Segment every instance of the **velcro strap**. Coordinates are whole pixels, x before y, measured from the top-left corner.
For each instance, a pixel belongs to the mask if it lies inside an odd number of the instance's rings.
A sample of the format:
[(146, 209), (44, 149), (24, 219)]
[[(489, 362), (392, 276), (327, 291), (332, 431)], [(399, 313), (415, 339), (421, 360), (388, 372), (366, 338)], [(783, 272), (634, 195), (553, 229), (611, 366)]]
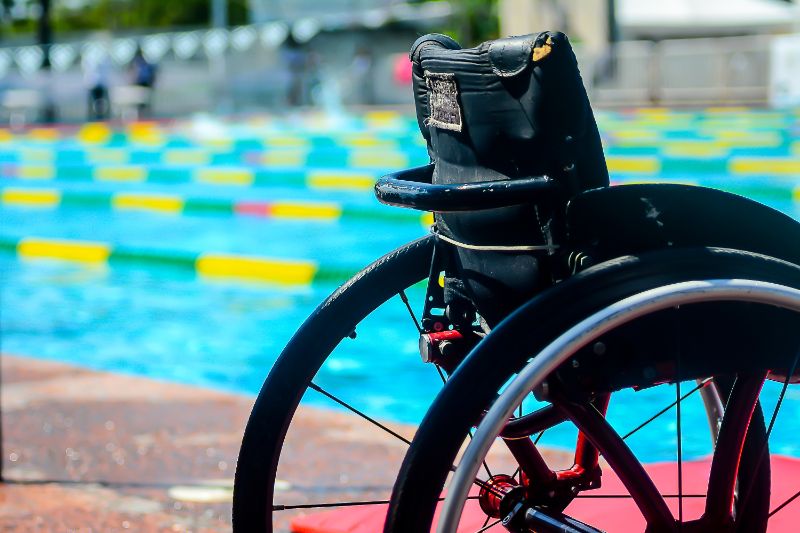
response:
[(512, 77), (524, 71), (530, 63), (532, 56), (533, 41), (530, 35), (526, 36), (513, 37), (496, 40), (489, 46), (488, 53), (493, 72), (498, 76), (503, 77)]

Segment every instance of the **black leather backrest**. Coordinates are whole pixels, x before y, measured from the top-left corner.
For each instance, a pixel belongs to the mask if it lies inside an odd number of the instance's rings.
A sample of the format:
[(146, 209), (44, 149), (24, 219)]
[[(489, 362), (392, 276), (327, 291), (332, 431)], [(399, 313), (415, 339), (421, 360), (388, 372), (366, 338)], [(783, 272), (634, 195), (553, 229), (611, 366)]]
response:
[(493, 181), (547, 175), (561, 184), (560, 193), (518, 206), (456, 213), (436, 213), (435, 229), (451, 242), (462, 243), (452, 248), (452, 277), (459, 282), (446, 283), (446, 294), (456, 293), (448, 289), (463, 284), (465, 296), (472, 301), (489, 324), (494, 324), (548, 283), (548, 276), (540, 267), (540, 260), (562, 236), (562, 220), (567, 200), (585, 189), (608, 186), (608, 175), (597, 126), (567, 37), (559, 32), (544, 33), (486, 42), (474, 48), (463, 49), (450, 37), (434, 34), (418, 38), (411, 50), (414, 92), (419, 126), (435, 166), (433, 183), (445, 184)]
[(433, 180), (440, 183), (468, 182), (513, 178), (545, 174), (558, 179), (564, 175), (563, 167), (574, 162), (577, 172), (577, 183), (573, 192), (608, 185), (608, 176), (597, 127), (578, 69), (576, 59), (566, 35), (556, 32), (543, 33), (490, 41), (473, 48), (463, 49), (450, 37), (434, 34), (421, 37), (412, 48), (414, 90), (419, 126), (429, 145), (429, 153), (438, 166)]

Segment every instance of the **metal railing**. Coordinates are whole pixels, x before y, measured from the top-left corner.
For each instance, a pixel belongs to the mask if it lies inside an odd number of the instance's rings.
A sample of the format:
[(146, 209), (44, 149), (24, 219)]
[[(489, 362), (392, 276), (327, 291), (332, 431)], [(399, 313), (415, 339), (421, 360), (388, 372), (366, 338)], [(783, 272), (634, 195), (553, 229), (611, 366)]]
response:
[(666, 105), (735, 104), (767, 104), (769, 92), (772, 36), (753, 36), (668, 40), (658, 42), (644, 41), (619, 42), (616, 48), (613, 76), (605, 78), (601, 75), (612, 59), (581, 57), (581, 67), (595, 103), (602, 105), (641, 105), (662, 104)]
[[(211, 62), (218, 59), (205, 32), (183, 32), (140, 37), (143, 44), (158, 52), (159, 74), (153, 97), (154, 116), (175, 116), (201, 111), (242, 112), (286, 107), (293, 76), (303, 76), (304, 104), (337, 108), (348, 105), (369, 104), (385, 105), (412, 104), (411, 88), (396, 79), (396, 71), (416, 33), (411, 30), (377, 33), (366, 27), (320, 34), (302, 48), (309, 58), (303, 73), (291, 72), (282, 43), (287, 27), (270, 24), (234, 29), (223, 34), (227, 43), (219, 52), (225, 59), (225, 77), (216, 76)], [(771, 91), (770, 69), (774, 60), (772, 35), (653, 41), (626, 41), (616, 44), (614, 56), (594, 57), (577, 48), (582, 75), (593, 103), (598, 106), (769, 104)], [(35, 120), (45, 94), (58, 109), (59, 120), (84, 120), (87, 92), (79, 56), (49, 74), (38, 70), (24, 71), (25, 59), (8, 56), (5, 77), (0, 78), (0, 120), (22, 122)], [(117, 59), (110, 89), (130, 84), (126, 62)], [(113, 59), (118, 57), (125, 44), (136, 43), (133, 38), (119, 38), (106, 45)], [(355, 54), (369, 50), (368, 69), (355, 64)], [(84, 54), (91, 52), (91, 43), (73, 43), (70, 50)], [(0, 55), (22, 53), (34, 47), (0, 50)], [(124, 116), (124, 110), (118, 105), (113, 116)], [(369, 102), (364, 98), (365, 87), (369, 88)], [(188, 41), (194, 47), (186, 53)], [(285, 30), (276, 38), (277, 29)]]

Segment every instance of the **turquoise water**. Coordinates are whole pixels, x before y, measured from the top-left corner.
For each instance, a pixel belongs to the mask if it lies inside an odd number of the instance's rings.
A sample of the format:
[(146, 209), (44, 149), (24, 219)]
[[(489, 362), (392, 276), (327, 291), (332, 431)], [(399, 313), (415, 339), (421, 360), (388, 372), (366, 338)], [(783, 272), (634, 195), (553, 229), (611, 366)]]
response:
[(38, 212), (29, 210), (6, 209), (3, 215), (4, 235), (12, 238), (32, 236), (63, 239), (81, 239), (140, 248), (187, 252), (206, 251), (255, 255), (286, 259), (316, 260), (323, 259), (328, 263), (349, 265), (357, 269), (371, 262), (384, 252), (425, 234), (421, 224), (395, 224), (381, 221), (361, 222), (291, 221), (250, 217), (230, 217), (222, 223), (217, 219), (193, 216), (144, 215), (132, 212), (118, 212), (59, 210)]
[[(249, 394), (257, 393), (272, 363), (304, 319), (335, 288), (328, 285), (286, 289), (251, 284), (201, 282), (188, 272), (140, 267), (90, 268), (49, 261), (22, 262), (7, 254), (0, 254), (1, 294), (0, 321), (2, 352), (68, 362), (96, 369), (128, 373)], [(287, 221), (232, 216), (222, 217), (180, 216), (84, 209), (37, 210), (3, 207), (0, 236), (9, 238), (38, 237), (90, 240), (140, 248), (191, 252), (212, 251), (309, 260), (360, 267), (396, 247), (425, 233), (421, 224), (370, 220), (329, 222)], [(398, 298), (387, 303), (360, 328), (358, 338), (345, 341), (316, 377), (317, 383), (376, 417), (417, 424), (442, 384), (434, 369), (419, 360), (416, 331), (403, 304)], [(376, 202), (369, 191), (329, 191), (292, 188), (74, 182), (58, 182), (60, 191), (166, 192), (240, 200), (318, 200), (373, 207)], [(669, 387), (639, 392), (625, 391), (614, 396), (608, 417), (624, 432), (674, 399), (674, 390)], [(800, 207), (785, 191), (798, 184), (796, 176), (740, 178), (737, 187), (747, 187), (753, 197), (800, 220)], [(647, 460), (673, 460), (675, 451), (675, 416), (671, 413), (656, 420), (651, 429), (632, 437), (631, 446)], [(705, 417), (698, 398), (684, 407), (684, 451), (687, 456), (703, 455), (710, 450)], [(772, 451), (800, 456), (792, 426), (777, 425)], [(575, 433), (566, 424), (548, 432), (543, 443), (569, 448)], [(792, 389), (780, 417), (800, 419), (800, 395)], [(682, 177), (705, 185), (726, 188), (728, 175), (687, 175)], [(306, 403), (337, 407), (309, 391)], [(408, 294), (419, 313), (424, 295), (418, 289)], [(52, 187), (54, 183), (29, 181), (25, 187)], [(767, 397), (775, 396), (776, 385), (767, 385)], [(635, 175), (620, 180), (636, 181)]]
[[(62, 361), (102, 370), (124, 372), (255, 395), (276, 356), (308, 314), (334, 288), (327, 285), (296, 289), (277, 289), (258, 285), (199, 282), (189, 273), (131, 267), (90, 269), (53, 262), (23, 262), (2, 255), (2, 351)], [(92, 227), (91, 238), (156, 246), (165, 233), (190, 248), (267, 252), (278, 249), (292, 257), (318, 258), (333, 254), (345, 255), (350, 263), (365, 264), (383, 253), (423, 233), (422, 227), (368, 223), (328, 223), (315, 225), (232, 218), (222, 228), (218, 221), (191, 217), (145, 217), (136, 214), (59, 211), (42, 212), (7, 209), (2, 214), (6, 227), (54, 237), (86, 237), (86, 227)], [(389, 302), (360, 327), (356, 341), (347, 340), (321, 370), (316, 382), (374, 416), (417, 424), (441, 385), (433, 369), (419, 361), (416, 333), (403, 304), (398, 298)], [(627, 391), (614, 395), (609, 418), (625, 429), (672, 401), (671, 389), (638, 392)], [(674, 431), (674, 414), (659, 418), (648, 431), (631, 438), (633, 448), (652, 460), (670, 460), (674, 454)], [(688, 457), (709, 452), (705, 418), (698, 400), (684, 407), (684, 450)], [(543, 443), (567, 447), (573, 442), (575, 431), (565, 424), (548, 432)], [(775, 434), (785, 453), (800, 454), (792, 434)], [(800, 397), (791, 397), (784, 407), (782, 417), (800, 417)], [(310, 392), (307, 403), (336, 407)], [(419, 310), (423, 295), (419, 289), (408, 294)], [(799, 218), (796, 206), (784, 204), (783, 209)]]

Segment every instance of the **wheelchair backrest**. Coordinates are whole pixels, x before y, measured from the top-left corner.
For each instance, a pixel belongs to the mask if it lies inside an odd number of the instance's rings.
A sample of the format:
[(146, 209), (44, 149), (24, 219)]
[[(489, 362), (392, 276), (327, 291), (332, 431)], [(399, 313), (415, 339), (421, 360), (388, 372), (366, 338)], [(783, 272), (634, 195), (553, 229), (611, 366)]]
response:
[(435, 228), (444, 240), (454, 245), (454, 278), (448, 283), (455, 293), (463, 292), (491, 323), (499, 319), (545, 284), (540, 268), (540, 256), (552, 254), (563, 237), (563, 209), (568, 199), (584, 190), (608, 186), (608, 174), (596, 124), (577, 66), (577, 61), (566, 36), (556, 31), (486, 42), (474, 48), (463, 49), (451, 38), (433, 33), (416, 40), (411, 51), (414, 91), (418, 122), (434, 166), (433, 184), (469, 183), (506, 180), (545, 175), (559, 182), (558, 193), (535, 203), (463, 213), (436, 213)]

